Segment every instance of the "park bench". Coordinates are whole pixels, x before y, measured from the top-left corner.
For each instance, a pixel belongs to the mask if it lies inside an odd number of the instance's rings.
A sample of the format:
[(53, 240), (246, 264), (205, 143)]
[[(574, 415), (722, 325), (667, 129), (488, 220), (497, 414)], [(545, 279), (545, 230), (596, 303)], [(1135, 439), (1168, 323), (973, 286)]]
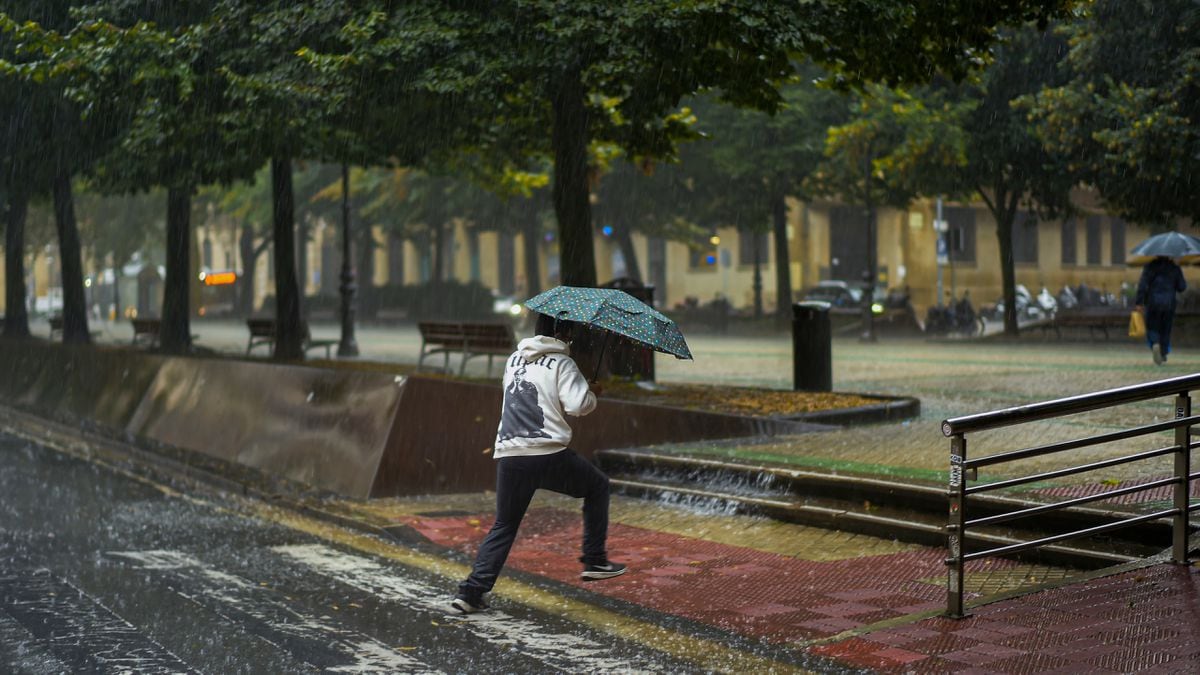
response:
[[(62, 314), (56, 314), (49, 317), (49, 322), (50, 328), (49, 339), (53, 340), (57, 337), (62, 337), (64, 329), (64, 319)], [(94, 329), (89, 332), (92, 339), (97, 338), (102, 332)]]
[(421, 352), (417, 368), (419, 372), (426, 357), (440, 352), (444, 357), (443, 370), (448, 371), (450, 353), (459, 353), (463, 355), (459, 370), (460, 376), (464, 372), (467, 361), (476, 356), (488, 356), (488, 374), (490, 374), (494, 356), (508, 357), (516, 348), (516, 342), (512, 326), (507, 323), (431, 322), (419, 322), (418, 327), (422, 340)]
[[(250, 336), (246, 352), (249, 356), (254, 347), (264, 345), (273, 347), (277, 334), (275, 319), (250, 318), (246, 321)], [(303, 336), (302, 346), (304, 350), (324, 348), (327, 359), (331, 357), (331, 347), (338, 344), (338, 340), (316, 340), (312, 339), (307, 321), (301, 321), (300, 329)]]
[(144, 344), (152, 346), (158, 343), (161, 329), (161, 319), (155, 318), (130, 318), (133, 331), (132, 345)]
[(1047, 326), (1055, 331), (1057, 337), (1061, 338), (1063, 328), (1084, 327), (1088, 329), (1090, 337), (1094, 338), (1098, 332), (1103, 334), (1105, 340), (1110, 339), (1110, 330), (1115, 330), (1118, 335), (1125, 335), (1128, 328), (1130, 310), (1116, 307), (1090, 307), (1076, 309), (1060, 310), (1056, 313), (1054, 318)]

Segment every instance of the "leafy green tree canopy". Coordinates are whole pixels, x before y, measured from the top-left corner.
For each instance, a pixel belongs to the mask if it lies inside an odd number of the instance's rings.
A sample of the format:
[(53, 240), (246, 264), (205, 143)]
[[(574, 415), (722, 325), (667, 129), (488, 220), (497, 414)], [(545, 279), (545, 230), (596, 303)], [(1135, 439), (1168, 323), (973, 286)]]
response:
[(1064, 155), (1087, 183), (1096, 186), (1111, 210), (1134, 222), (1165, 224), (1180, 218), (1200, 220), (1200, 57), (1200, 5), (1190, 0), (1159, 0), (1152, 2), (1117, 0), (1095, 0), (1086, 16), (1064, 29), (1072, 45), (1067, 60), (1069, 81), (1036, 94), (1031, 111), (1050, 150)]

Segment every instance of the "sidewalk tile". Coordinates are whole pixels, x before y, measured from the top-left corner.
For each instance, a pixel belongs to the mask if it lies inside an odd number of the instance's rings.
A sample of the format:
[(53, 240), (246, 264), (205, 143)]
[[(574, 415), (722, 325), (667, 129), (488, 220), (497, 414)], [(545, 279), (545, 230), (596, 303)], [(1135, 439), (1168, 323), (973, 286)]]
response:
[(873, 655), (901, 664), (908, 664), (929, 659), (928, 655), (910, 651), (895, 647), (889, 647), (878, 651), (872, 652)]
[(813, 612), (830, 616), (843, 618), (863, 614), (876, 612), (880, 609), (875, 606), (858, 603), (840, 603), (842, 604), (820, 606), (808, 608)]

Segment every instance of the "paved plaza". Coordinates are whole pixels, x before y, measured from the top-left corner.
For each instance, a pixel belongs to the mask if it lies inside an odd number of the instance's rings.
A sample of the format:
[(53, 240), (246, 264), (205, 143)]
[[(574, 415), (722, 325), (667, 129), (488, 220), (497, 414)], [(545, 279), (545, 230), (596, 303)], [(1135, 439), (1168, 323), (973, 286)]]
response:
[[(944, 549), (755, 518), (704, 505), (670, 504), (614, 497), (610, 546), (612, 558), (631, 564), (631, 575), (585, 588), (575, 576), (580, 525), (576, 501), (539, 493), (492, 601), (499, 608), (535, 601), (529, 596), (573, 587), (600, 606), (637, 609), (665, 619), (672, 630), (710, 637), (737, 650), (746, 645), (790, 663), (807, 663), (819, 670), (864, 669), (885, 672), (1196, 672), (1200, 667), (1200, 625), (1195, 621), (1200, 594), (1200, 567), (1172, 565), (1162, 557), (1099, 574), (988, 558), (968, 565), (966, 588), (971, 617), (957, 621), (940, 617), (946, 602)], [(1181, 349), (1163, 368), (1154, 366), (1145, 347), (1122, 339), (1109, 342), (1065, 342), (1033, 336), (1017, 342), (930, 342), (917, 339), (833, 342), (834, 389), (840, 391), (917, 396), (923, 407), (919, 418), (902, 422), (749, 442), (723, 441), (663, 448), (668, 451), (876, 475), (944, 485), (948, 447), (937, 426), (944, 418), (1200, 371), (1200, 354)], [(309, 507), (437, 553), (464, 569), (492, 520), (490, 493), (362, 501), (320, 500)], [(791, 336), (747, 337), (688, 335), (695, 363), (657, 357), (659, 381), (790, 388)], [(1163, 400), (1036, 425), (974, 440), (972, 450), (984, 452), (1170, 418), (1171, 401)], [(360, 359), (394, 364), (408, 372), (416, 362), (421, 340), (413, 326), (359, 328)], [(232, 355), (245, 353), (245, 326), (231, 322), (199, 322), (193, 327), (201, 346)], [(1111, 469), (1098, 479), (1111, 486), (1162, 474), (1166, 463), (1134, 469)], [(1037, 486), (1050, 496), (1088, 487), (1077, 479)], [(315, 337), (337, 338), (337, 326), (315, 324)], [(485, 361), (478, 360), (467, 367), (469, 377), (487, 377)], [(120, 327), (101, 339), (128, 341)], [(1093, 451), (1100, 456), (1128, 449), (1120, 446)]]

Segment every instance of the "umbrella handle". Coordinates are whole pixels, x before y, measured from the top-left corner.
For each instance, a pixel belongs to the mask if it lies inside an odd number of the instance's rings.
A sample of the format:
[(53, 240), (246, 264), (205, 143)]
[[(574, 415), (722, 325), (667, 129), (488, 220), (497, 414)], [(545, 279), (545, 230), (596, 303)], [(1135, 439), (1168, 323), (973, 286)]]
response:
[(592, 383), (597, 381), (603, 359), (604, 352), (606, 347), (610, 332), (606, 330), (605, 335), (599, 355), (596, 367), (593, 374)]

